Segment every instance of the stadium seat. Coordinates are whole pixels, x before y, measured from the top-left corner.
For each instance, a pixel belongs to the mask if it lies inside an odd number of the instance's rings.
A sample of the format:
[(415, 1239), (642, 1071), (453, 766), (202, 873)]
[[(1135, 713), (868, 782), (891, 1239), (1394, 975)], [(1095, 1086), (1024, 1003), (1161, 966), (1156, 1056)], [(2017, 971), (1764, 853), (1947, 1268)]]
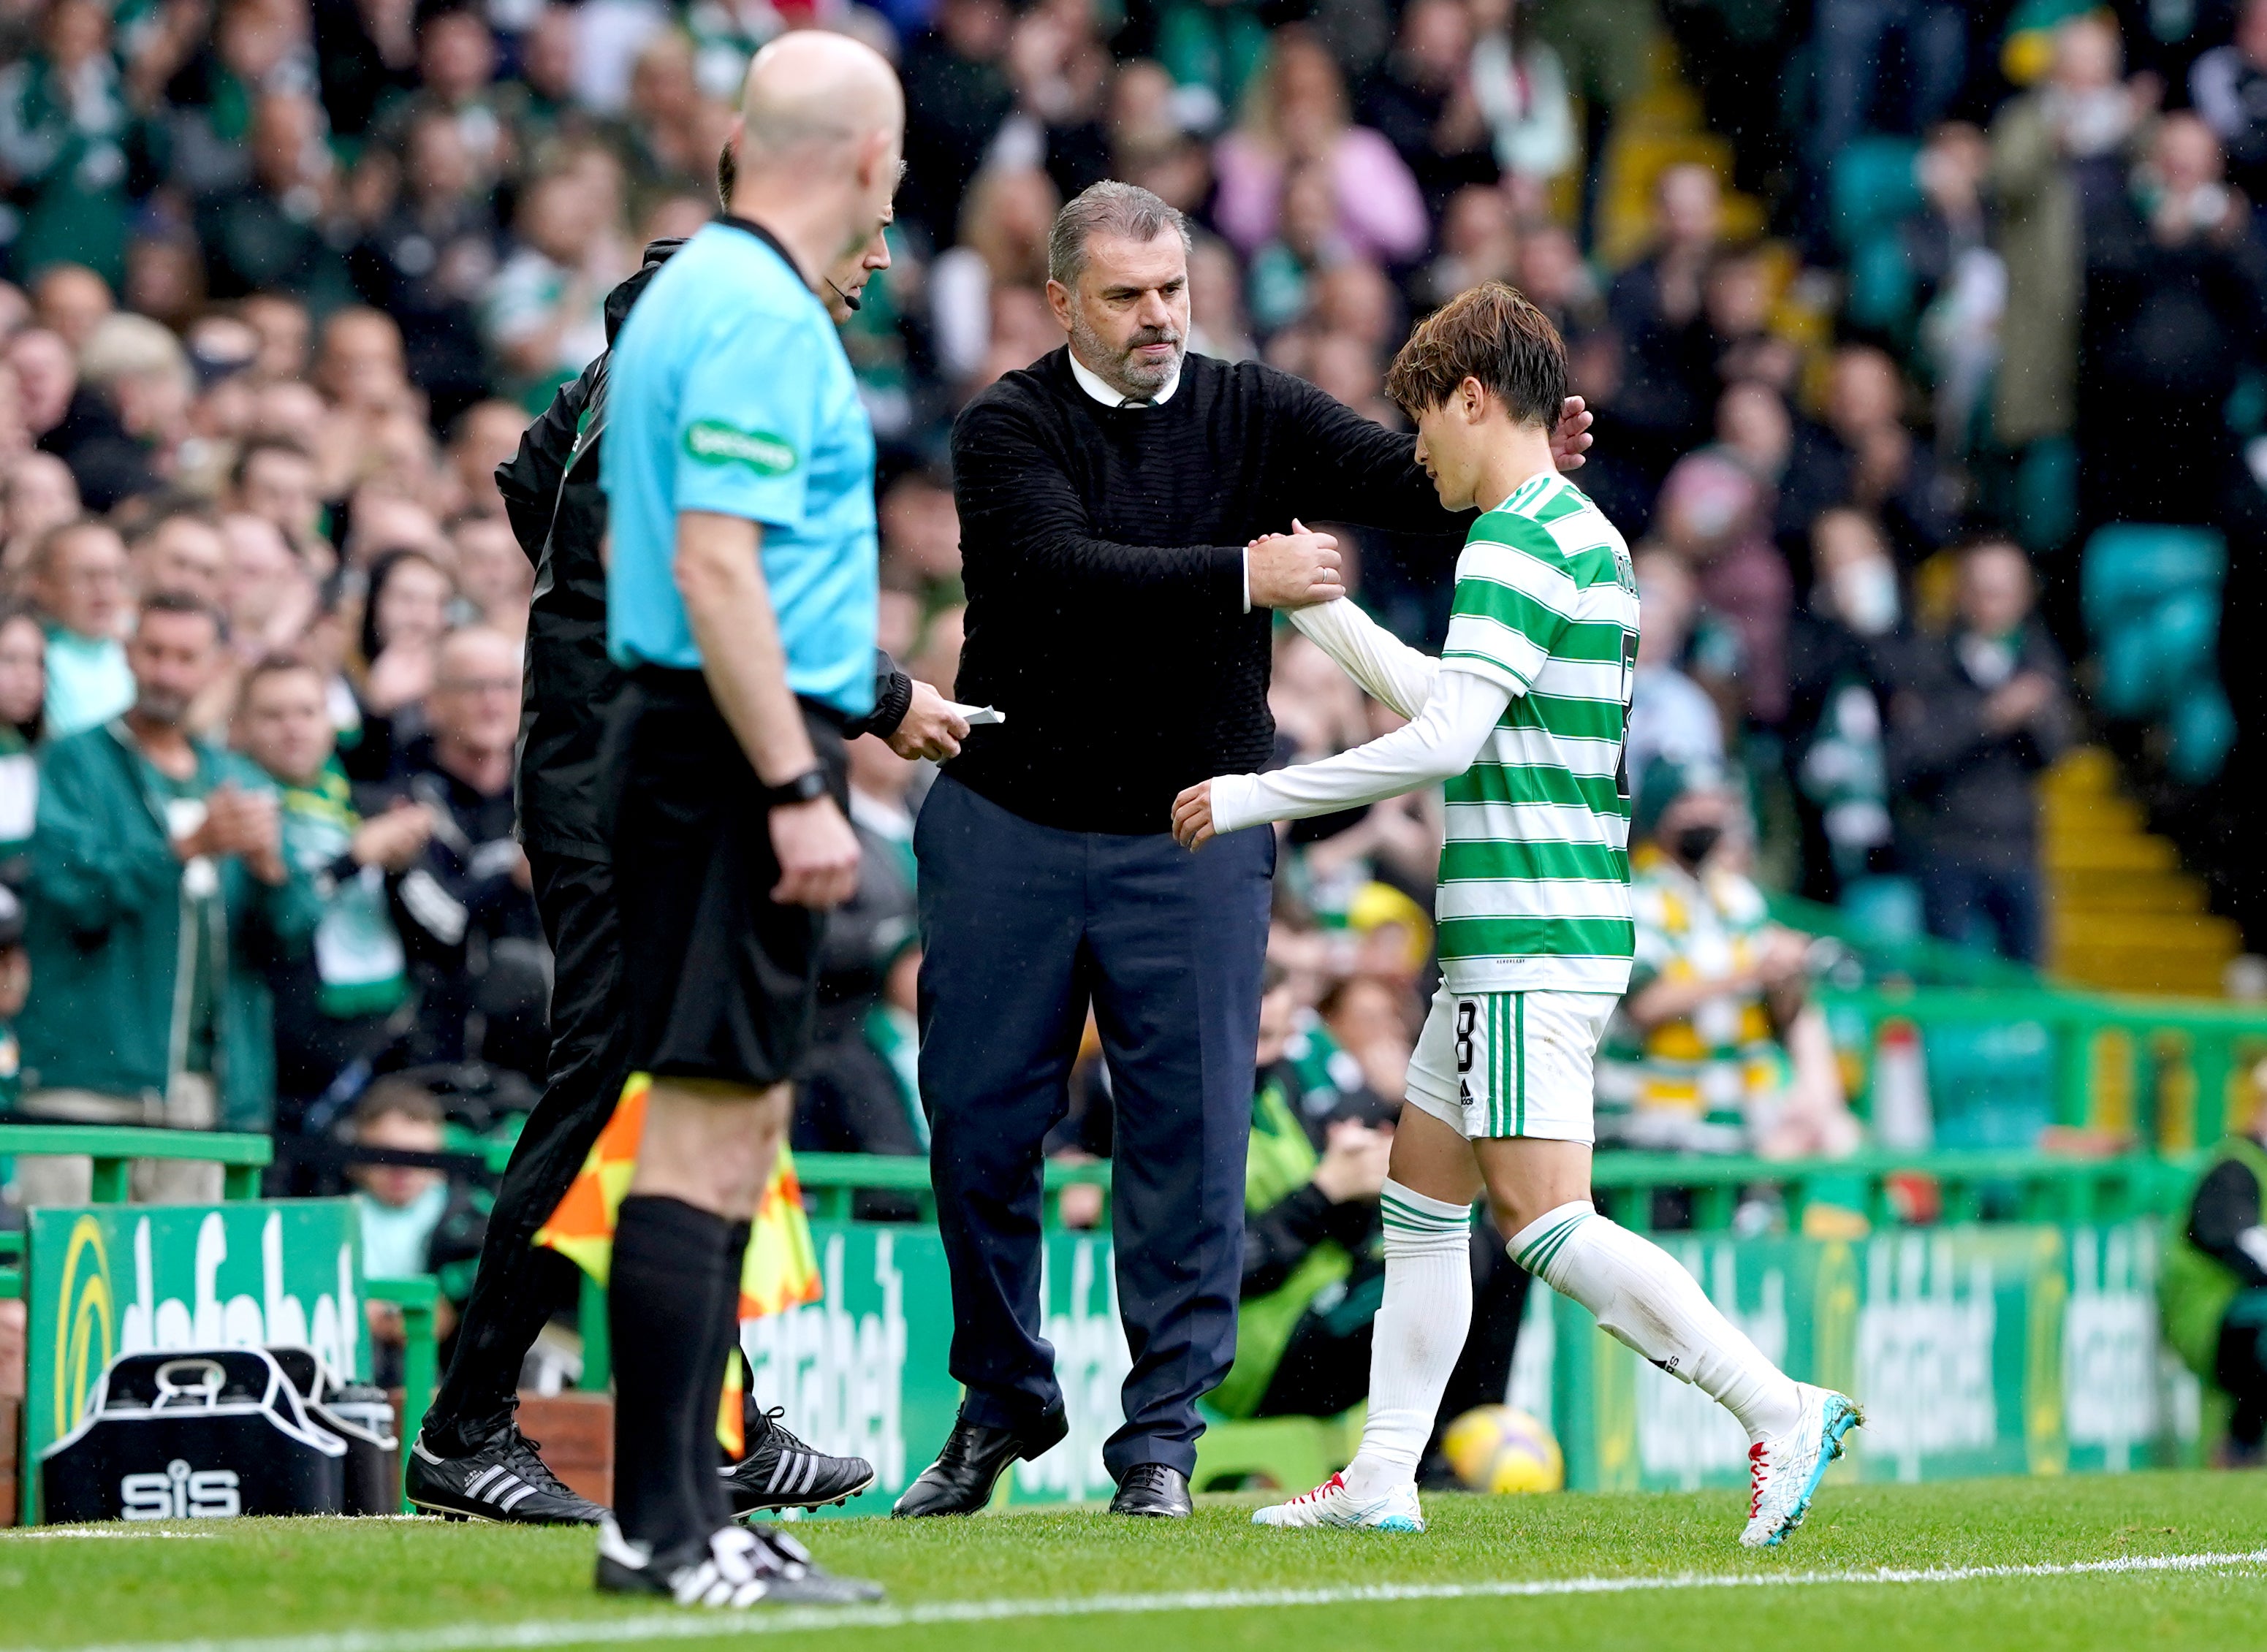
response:
[(2216, 776), (2234, 741), (2234, 718), (2219, 681), (2217, 652), (2227, 552), (2223, 537), (2213, 529), (2115, 523), (2098, 530), (2086, 546), (2081, 574), (2081, 605), (2100, 668), (2095, 703), (2107, 716), (2164, 730), (2168, 770), (2179, 780), (2193, 786)]
[(1845, 252), (1854, 253), (1881, 232), (1894, 230), (1900, 220), (1919, 208), (1922, 201), (1917, 176), (1918, 143), (1910, 137), (1872, 135), (1855, 139), (1834, 159), (1830, 188), (1830, 205), (1835, 237)]

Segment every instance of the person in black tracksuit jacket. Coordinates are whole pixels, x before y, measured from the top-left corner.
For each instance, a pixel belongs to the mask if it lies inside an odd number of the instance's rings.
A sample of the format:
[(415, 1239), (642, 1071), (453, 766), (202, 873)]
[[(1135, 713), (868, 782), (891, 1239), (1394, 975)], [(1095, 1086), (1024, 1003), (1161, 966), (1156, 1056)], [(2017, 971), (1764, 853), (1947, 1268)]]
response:
[[(557, 1482), (515, 1423), (521, 1363), (554, 1305), (573, 1297), (577, 1271), (569, 1260), (531, 1241), (575, 1178), (611, 1114), (627, 1074), (624, 1018), (619, 1007), (620, 955), (610, 852), (612, 793), (604, 749), (607, 715), (622, 682), (607, 653), (606, 577), (602, 553), (608, 515), (598, 464), (609, 356), (601, 355), (561, 391), (495, 475), (517, 537), (537, 567), (526, 651), (517, 795), (520, 836), (530, 861), (535, 902), (554, 957), (547, 1087), (523, 1129), (503, 1177), (452, 1356), (407, 1464), (408, 1496), (422, 1508), (535, 1524), (594, 1524), (604, 1511)], [(953, 756), (965, 726), (932, 687), (915, 683), (877, 650), (875, 711), (846, 734), (876, 733), (907, 757)], [(641, 268), (610, 294), (604, 311), (610, 344), (646, 285), (682, 242), (662, 239), (647, 247)], [(888, 263), (878, 239), (855, 265), (829, 273), (834, 309), (854, 308), (866, 276)], [(774, 1430), (789, 1448), (805, 1450), (781, 1429)]]

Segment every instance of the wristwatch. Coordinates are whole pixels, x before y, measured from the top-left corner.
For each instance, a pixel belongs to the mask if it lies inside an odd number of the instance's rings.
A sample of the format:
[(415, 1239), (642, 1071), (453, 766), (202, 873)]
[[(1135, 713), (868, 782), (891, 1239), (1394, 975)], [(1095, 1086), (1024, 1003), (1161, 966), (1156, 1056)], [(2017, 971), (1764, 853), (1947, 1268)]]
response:
[(807, 803), (828, 794), (826, 777), (821, 769), (815, 766), (780, 785), (762, 787), (761, 799), (766, 808), (778, 808)]

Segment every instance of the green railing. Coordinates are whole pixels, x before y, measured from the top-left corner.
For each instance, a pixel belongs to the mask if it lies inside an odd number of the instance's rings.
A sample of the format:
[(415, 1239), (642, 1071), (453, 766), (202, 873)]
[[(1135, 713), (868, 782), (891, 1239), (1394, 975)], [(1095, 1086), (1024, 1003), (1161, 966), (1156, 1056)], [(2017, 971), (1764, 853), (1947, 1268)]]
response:
[(92, 1160), (92, 1202), (121, 1204), (128, 1201), (130, 1164), (142, 1159), (216, 1163), (223, 1167), (224, 1196), (231, 1200), (258, 1196), (260, 1173), (275, 1158), (271, 1140), (263, 1135), (111, 1125), (0, 1122), (0, 1157), (84, 1156)]
[[(1823, 989), (1818, 996), (1853, 1067), (1852, 1103), (1865, 1114), (1882, 1027), (1902, 1022), (1919, 1032), (1942, 1137), (1950, 1121), (1941, 1093), (1957, 1086), (1948, 1067), (1958, 1052), (1966, 1050), (1975, 1081), (2036, 1091), (2038, 1123), (2086, 1129), (2177, 1158), (2250, 1121), (2260, 1102), (2252, 1072), (2267, 1056), (2267, 1012), (2256, 1006), (2043, 989), (1992, 990), (1879, 987), (1850, 990)], [(1988, 1040), (2036, 1034), (2030, 1051), (1993, 1050)]]

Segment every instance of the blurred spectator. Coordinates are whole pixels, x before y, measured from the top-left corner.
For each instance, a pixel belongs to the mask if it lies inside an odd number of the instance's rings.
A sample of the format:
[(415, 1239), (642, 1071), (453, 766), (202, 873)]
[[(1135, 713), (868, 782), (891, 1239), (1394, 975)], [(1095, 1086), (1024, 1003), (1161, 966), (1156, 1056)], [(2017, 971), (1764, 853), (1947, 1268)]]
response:
[(493, 184), (515, 166), (518, 154), (513, 122), (520, 91), (517, 86), (500, 88), (493, 84), (497, 63), (495, 43), (481, 9), (471, 0), (423, 0), (415, 7), (415, 39), (419, 81), (418, 91), (379, 111), (373, 135), (379, 142), (400, 152), (411, 128), (425, 114), (442, 114), (456, 127), (470, 164), (483, 186)]
[(1285, 27), (1272, 36), (1267, 62), (1246, 99), (1244, 118), (1215, 147), (1219, 186), (1213, 218), (1224, 237), (1248, 257), (1276, 235), (1286, 179), (1296, 165), (1321, 166), (1332, 186), (1338, 236), (1352, 254), (1398, 264), (1412, 262), (1423, 252), (1430, 227), (1416, 181), (1386, 138), (1372, 128), (1350, 125), (1344, 83), (1337, 64), (1317, 38), (1297, 27)]
[(495, 470), (516, 455), (520, 436), (529, 421), (526, 414), (511, 403), (488, 398), (473, 405), (459, 416), (451, 430), (448, 456), (451, 482), (459, 508), (501, 511), (504, 504), (495, 479)]
[[(268, 1127), (273, 1107), (274, 1056), (264, 964), (306, 939), (317, 915), (312, 888), (282, 858), (276, 796), (265, 777), (241, 757), (190, 737), (182, 720), (220, 663), (220, 618), (192, 598), (160, 594), (143, 603), (129, 654), (136, 698), (121, 723), (56, 738), (45, 753), (28, 895), (27, 942), (40, 988), (21, 1022), (29, 1115), (55, 1120), (259, 1130)], [(154, 1163), (136, 1166), (136, 1188), (143, 1198), (206, 1202), (219, 1197), (219, 1166)], [(91, 1173), (84, 1159), (20, 1160), (18, 1182), (27, 1203), (84, 1203)]]
[(98, 0), (52, 0), (40, 18), (38, 46), (0, 70), (0, 173), (19, 220), (9, 252), (17, 269), (29, 271), (63, 260), (92, 267), (114, 281), (122, 278), (129, 117), (110, 45), (111, 14)]
[(0, 1118), (18, 1111), (22, 1075), (20, 1043), (13, 1024), (28, 1000), (31, 985), (30, 956), (24, 944), (24, 903), (14, 886), (0, 882)]
[(425, 701), (434, 683), (439, 646), (446, 628), (448, 606), (455, 593), (454, 581), (430, 555), (417, 550), (390, 550), (370, 561), (356, 662), (363, 736), (349, 757), (348, 772), (358, 780), (384, 779), (398, 750), (415, 740), (425, 727)]
[(941, 245), (950, 227), (960, 223), (963, 200), (998, 128), (1014, 106), (1015, 94), (1003, 64), (1014, 21), (1005, 0), (938, 0), (929, 27), (908, 41), (901, 69), (908, 116), (906, 145), (908, 171), (901, 209), (908, 218), (926, 224)]
[(1698, 587), (1689, 567), (1672, 552), (1651, 549), (1634, 558), (1642, 618), (1630, 716), (1624, 742), (1624, 778), (1646, 774), (1661, 759), (1682, 764), (1720, 764), (1725, 756), (1722, 720), (1715, 701), (1683, 669), (1698, 601)]
[(461, 595), (479, 621), (517, 642), (525, 640), (534, 586), (534, 570), (522, 552), (505, 517), (499, 513), (467, 513), (451, 524), (450, 538), (455, 551)]
[(373, 813), (403, 800), (426, 807), (433, 831), (422, 856), (400, 881), (394, 909), (420, 991), (411, 1062), (479, 1060), (533, 1076), (543, 1071), (547, 979), (526, 859), (515, 837), (512, 771), (521, 688), (519, 649), (499, 632), (474, 625), (449, 633), (435, 652), (429, 697), (430, 731), (398, 748), (391, 775), (367, 793), (366, 810)]
[(2087, 258), (2082, 333), (2086, 371), (2079, 397), (2081, 509), (2087, 521), (2219, 522), (2238, 450), (2225, 411), (2246, 366), (2267, 342), (2267, 258), (2249, 200), (2223, 185), (2219, 145), (2208, 127), (2192, 114), (2175, 113), (2160, 121), (2149, 138), (2147, 161), (2136, 177), (2132, 211), (2108, 223)]
[(1949, 539), (1956, 521), (1957, 495), (1939, 471), (1933, 453), (1917, 440), (1905, 420), (1906, 387), (1895, 362), (1886, 353), (1869, 345), (1849, 345), (1835, 352), (1829, 379), (1824, 422), (1800, 425), (1781, 485), (1780, 523), (1806, 524), (1825, 508), (1852, 504), (1879, 517), (1907, 566), (1915, 565)]
[(40, 268), (30, 286), (34, 325), (54, 331), (75, 353), (84, 351), (98, 326), (116, 311), (110, 286), (99, 273), (80, 264), (57, 263)]
[(2122, 51), (2115, 24), (2097, 11), (2075, 16), (2055, 28), (2051, 74), (2038, 87), (2003, 105), (1992, 122), (1992, 189), (1997, 208), (1998, 247), (2007, 267), (2007, 291), (1992, 433), (1999, 448), (2014, 454), (2044, 438), (2067, 436), (2075, 420), (2080, 313), (2087, 224), (2121, 202), (2128, 150), (2151, 99), (2148, 91), (2121, 81)]
[(1739, 653), (1736, 676), (1747, 714), (1766, 726), (1775, 726), (1786, 710), (1785, 635), (1793, 597), (1786, 561), (1766, 534), (1763, 490), (1748, 470), (1729, 457), (1704, 450), (1679, 461), (1663, 483), (1654, 521), (1656, 537), (1691, 568), (1704, 604), (1736, 634)]
[(320, 95), (336, 135), (349, 141), (363, 136), (378, 107), (408, 93), (416, 85), (417, 42), (414, 24), (416, 0), (319, 0), (313, 8), (312, 48), (319, 68)]
[(491, 207), (458, 120), (429, 109), (411, 123), (407, 132), (401, 199), (366, 232), (350, 259), (357, 291), (365, 302), (390, 314), (400, 326), (408, 377), (425, 391), (437, 420), (444, 422), (481, 398), (486, 387), (486, 365), (474, 307), (498, 267), (495, 227)]
[[(486, 1232), (486, 1202), (438, 1169), (411, 1165), (361, 1163), (351, 1170), (365, 1272), (372, 1279), (432, 1276), (440, 1286), (435, 1306), (435, 1329), (444, 1349), (449, 1348)], [(407, 1153), (438, 1154), (447, 1144), (443, 1108), (431, 1093), (404, 1079), (388, 1078), (373, 1085), (356, 1106), (349, 1135), (356, 1146)], [(404, 1334), (398, 1308), (375, 1300), (368, 1305), (370, 1331), (378, 1358), (373, 1380), (400, 1382)]]
[(1898, 571), (1876, 524), (1862, 513), (1845, 508), (1823, 513), (1813, 525), (1815, 581), (1808, 603), (1792, 617), (1788, 642), (1790, 712), (1784, 729), (1802, 837), (1803, 895), (1832, 903), (1847, 881), (1874, 868), (1891, 845), (1885, 744), (1891, 695), (1908, 673), (1906, 661), (1914, 642), (1905, 620)]
[(48, 531), (78, 518), (83, 513), (77, 488), (67, 465), (51, 455), (33, 451), (16, 457), (0, 475), (0, 526), (4, 526), (4, 549), (0, 549), (0, 573), (11, 581), (27, 575), (33, 550)]
[(1461, 0), (1416, 0), (1401, 13), (1398, 42), (1381, 69), (1361, 89), (1356, 105), (1361, 118), (1391, 143), (1423, 193), (1429, 209), (1438, 217), (1450, 196), (1462, 186), (1494, 185), (1500, 173), (1476, 82), (1472, 11)]
[(253, 106), (249, 141), (250, 169), (245, 181), (201, 195), (194, 203), (194, 229), (206, 257), (206, 289), (217, 299), (281, 289), (319, 311), (345, 303), (352, 289), (344, 258), (328, 236), (337, 185), (334, 163), (322, 136), (322, 110), (310, 96), (292, 91), (260, 94)]
[(2230, 179), (2254, 203), (2267, 200), (2267, 0), (2241, 0), (2233, 40), (2202, 54), (2191, 67), (2188, 87), (2196, 113), (2212, 128), (2225, 150)]
[(0, 882), (20, 884), (36, 817), (39, 780), (35, 752), (45, 738), (46, 638), (35, 615), (20, 603), (0, 605)]
[(1738, 867), (1747, 830), (1740, 803), (1721, 770), (1663, 761), (1640, 778), (1632, 829), (1636, 949), (1632, 983), (1598, 1055), (1597, 1132), (1600, 1144), (1659, 1151), (1789, 1158), (1806, 1155), (1845, 1156), (1860, 1145), (1822, 1014), (1808, 1000), (1806, 938), (1771, 923), (1762, 892)]
[(1944, 122), (1931, 133), (1917, 165), (1924, 205), (1899, 226), (1904, 259), (1913, 282), (1912, 302), (1919, 312), (1919, 356), (1936, 384), (1934, 415), (1939, 455), (1948, 459), (1969, 454), (1984, 431), (1982, 418), (1998, 357), (2007, 295), (2007, 267), (1992, 246), (1986, 188), (1992, 163), (1990, 144), (1980, 129), (1966, 122)]
[(230, 501), (233, 511), (261, 519), (275, 529), (289, 551), (299, 554), (318, 541), (324, 508), (316, 464), (298, 440), (280, 436), (259, 436), (242, 444), (230, 472)]
[(1006, 61), (1016, 102), (994, 141), (994, 163), (1042, 164), (1062, 198), (1071, 198), (1111, 174), (1110, 137), (1101, 119), (1111, 63), (1098, 38), (1096, 0), (1055, 0), (1027, 10), (1012, 29)]
[(1967, 547), (1961, 557), (1957, 618), (1950, 634), (1918, 644), (1889, 738), (1890, 778), (1896, 793), (1911, 810), (1911, 830), (1930, 931), (1938, 936), (2028, 963), (2039, 961), (2042, 938), (2036, 854), (2036, 776), (2067, 749), (2073, 735), (2064, 663), (2033, 612), (2035, 588), (2029, 564), (2019, 547), (2003, 539), (1984, 539)]
[(1617, 277), (1609, 294), (1609, 313), (1625, 350), (1620, 386), (1611, 400), (1617, 425), (1642, 444), (1640, 459), (1660, 475), (1675, 456), (1702, 440), (1714, 398), (1714, 354), (1703, 309), (1706, 277), (1722, 233), (1720, 186), (1713, 172), (1696, 164), (1680, 164), (1662, 171), (1654, 187), (1655, 235), (1647, 255)]
[[(1945, 116), (1961, 89), (1965, 71), (1967, 26), (1961, 7), (1943, 0), (1817, 0), (1812, 46), (1817, 59), (1817, 121), (1810, 138), (1815, 164), (1825, 173), (1853, 137), (1867, 131), (1920, 132)], [(1888, 66), (1900, 60), (1908, 72), (1901, 77), (1889, 73)], [(1893, 106), (1885, 106), (1884, 92), (1893, 90), (1899, 93)], [(1892, 40), (1902, 48), (1900, 56), (1889, 52)]]
[(145, 524), (135, 536), (131, 551), (132, 582), (136, 594), (145, 597), (161, 590), (180, 592), (215, 607), (221, 606), (228, 550), (215, 525), (201, 510), (186, 508), (171, 510)]
[(546, 404), (555, 387), (576, 375), (605, 347), (604, 295), (629, 271), (613, 225), (604, 221), (597, 201), (575, 172), (560, 171), (537, 177), (522, 195), (517, 225), (519, 244), (490, 281), (481, 303), (481, 327), (485, 340), (527, 407)]
[(105, 512), (149, 484), (148, 471), (139, 448), (121, 426), (114, 406), (92, 385), (82, 382), (77, 359), (59, 334), (43, 328), (29, 328), (17, 333), (7, 344), (7, 360), (15, 369), (25, 425), (40, 450), (62, 460), (71, 470), (76, 488), (90, 510)]
[(1306, 318), (1312, 305), (1315, 278), (1326, 267), (1346, 259), (1347, 250), (1337, 230), (1338, 211), (1334, 185), (1324, 167), (1309, 163), (1294, 167), (1285, 178), (1275, 235), (1251, 254), (1248, 280), (1250, 314), (1262, 339)]
[(128, 556), (116, 531), (94, 518), (81, 518), (49, 530), (35, 547), (26, 567), (29, 589), (41, 611), (48, 634), (46, 725), (50, 738), (59, 738), (106, 723), (135, 703), (134, 678), (120, 634), (128, 617)]
[(270, 521), (238, 512), (224, 517), (219, 527), (224, 551), (219, 590), (220, 607), (229, 624), (231, 647), (239, 662), (250, 664), (269, 654), (294, 647), (312, 619), (318, 600), (314, 581)]
[(1241, 270), (1234, 251), (1214, 236), (1195, 236), (1188, 260), (1192, 311), (1190, 349), (1225, 361), (1249, 360), (1257, 354), (1243, 296)]
[(100, 480), (82, 486), (91, 495), (108, 494), (116, 501), (150, 492), (177, 475), (179, 450), (189, 433), (189, 410), (197, 386), (188, 357), (176, 336), (158, 322), (140, 315), (119, 314), (99, 323), (79, 354), (82, 382), (106, 399), (116, 415), (124, 440), (103, 463)]
[(337, 735), (326, 706), (324, 679), (314, 667), (291, 655), (275, 654), (256, 662), (242, 679), (235, 722), (236, 744), (279, 788), (282, 853), (313, 889), (322, 909), (309, 943), (271, 960), (268, 974), (274, 995), (278, 1129), (296, 1135), (310, 1104), (323, 1097), (350, 1064), (376, 1056), (392, 1036), (392, 1018), (409, 997), (405, 952), (388, 906), (388, 881), (419, 859), (432, 832), (433, 816), (424, 806), (406, 803), (365, 822), (354, 807), (348, 782), (333, 758)]
[(1492, 279), (1516, 284), (1519, 279), (1519, 243), (1509, 203), (1500, 190), (1477, 183), (1457, 189), (1446, 204), (1438, 241), (1439, 254), (1423, 276), (1427, 296), (1443, 303), (1469, 288)]
[(947, 377), (957, 382), (979, 371), (991, 347), (991, 296), (997, 286), (1043, 289), (1047, 279), (1047, 238), (1060, 199), (1045, 172), (1036, 166), (1013, 168), (993, 166), (979, 173), (965, 198), (958, 245), (939, 254), (929, 270), (928, 288), (938, 362)]

